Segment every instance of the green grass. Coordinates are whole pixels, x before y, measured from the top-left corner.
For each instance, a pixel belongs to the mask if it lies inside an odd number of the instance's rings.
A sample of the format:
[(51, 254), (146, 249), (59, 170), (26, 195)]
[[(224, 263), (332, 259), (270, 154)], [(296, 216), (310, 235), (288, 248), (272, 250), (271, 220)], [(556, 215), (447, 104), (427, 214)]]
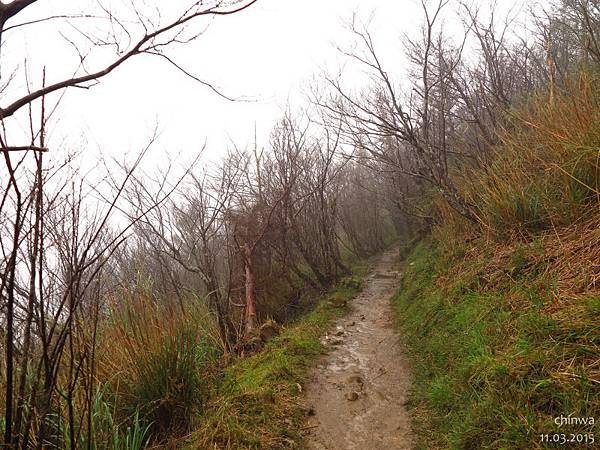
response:
[(311, 363), (322, 353), (323, 349), (320, 339), (329, 327), (333, 319), (347, 313), (346, 308), (335, 307), (327, 300), (333, 297), (351, 299), (361, 290), (360, 280), (365, 272), (365, 267), (358, 267), (354, 278), (343, 280), (338, 287), (328, 292), (312, 311), (284, 329), (280, 335), (270, 340), (261, 352), (246, 358), (240, 358), (227, 368), (214, 396), (198, 419), (195, 432), (185, 444), (184, 448), (256, 449), (295, 448), (301, 440), (300, 428), (303, 424), (306, 413), (300, 402), (302, 386)]
[(152, 352), (140, 354), (134, 377), (130, 380), (123, 380), (122, 395), (131, 416), (138, 411), (145, 422), (149, 424), (154, 435), (164, 435), (168, 433), (184, 432), (189, 429), (189, 422), (194, 410), (205, 402), (212, 382), (215, 362), (218, 354), (216, 348), (204, 337), (199, 338), (194, 329), (181, 324), (172, 336), (162, 336), (161, 341)]
[[(503, 268), (496, 269), (502, 275), (493, 284), (487, 281), (485, 274), (490, 261), (484, 257), (464, 257), (464, 251), (445, 254), (431, 243), (421, 243), (407, 260), (400, 290), (394, 300), (397, 321), (413, 361), (415, 380), (410, 404), (420, 448), (477, 449), (481, 448), (524, 449), (541, 448), (539, 434), (558, 430), (552, 419), (562, 414), (600, 419), (600, 387), (598, 383), (598, 350), (600, 342), (599, 297), (567, 301), (559, 308), (548, 308), (552, 301), (552, 280), (539, 268), (531, 267), (527, 251), (517, 247)], [(563, 433), (591, 432), (589, 428), (572, 426), (559, 429)]]

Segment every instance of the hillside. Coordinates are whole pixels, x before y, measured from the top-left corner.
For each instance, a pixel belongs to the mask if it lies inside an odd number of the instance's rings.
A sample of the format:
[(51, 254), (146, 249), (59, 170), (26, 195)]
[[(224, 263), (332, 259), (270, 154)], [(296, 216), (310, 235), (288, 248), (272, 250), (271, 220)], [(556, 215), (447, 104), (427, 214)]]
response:
[[(552, 448), (561, 433), (573, 444), (592, 446), (597, 429), (594, 420), (600, 416), (600, 297), (596, 291), (573, 294), (558, 294), (561, 281), (550, 268), (553, 247), (545, 247), (542, 240), (501, 247), (471, 242), (449, 251), (432, 242), (421, 243), (405, 262), (401, 288), (394, 301), (399, 329), (414, 361), (415, 381), (411, 404), (416, 429), (420, 437), (419, 448)], [(578, 419), (559, 426), (561, 417), (573, 417)]]
[(394, 300), (398, 326), (415, 362), (415, 388), (411, 403), (422, 448), (552, 448), (556, 445), (592, 446), (600, 413), (600, 152), (600, 120), (599, 85), (596, 77), (583, 72), (567, 93), (555, 98), (535, 98), (523, 108), (510, 113), (512, 127), (504, 131), (491, 170), (479, 171), (467, 182), (461, 177), (461, 191), (477, 205), (477, 222), (471, 225), (445, 208), (441, 215), (448, 213), (429, 237), (417, 245), (404, 264), (402, 286)]
[(531, 449), (597, 445), (600, 416), (600, 5), (598, 0), (551, 0), (536, 2), (437, 0), (403, 2), (384, 0), (283, 2), (279, 0), (91, 1), (0, 0), (0, 447), (7, 450), (282, 449), (348, 450), (431, 449)]

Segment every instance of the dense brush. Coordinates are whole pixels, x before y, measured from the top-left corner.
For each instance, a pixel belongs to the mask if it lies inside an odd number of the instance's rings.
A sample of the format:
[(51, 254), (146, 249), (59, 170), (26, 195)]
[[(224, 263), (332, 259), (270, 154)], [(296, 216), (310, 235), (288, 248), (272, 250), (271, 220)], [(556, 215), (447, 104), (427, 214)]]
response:
[(528, 236), (556, 227), (567, 226), (598, 210), (600, 203), (600, 86), (597, 74), (582, 73), (563, 93), (552, 98), (540, 96), (530, 99), (526, 106), (509, 113), (507, 124), (503, 129), (498, 131), (501, 142), (494, 150), (493, 163), (484, 170), (479, 169), (465, 177), (461, 184), (465, 196), (474, 207), (482, 229), (501, 237)]

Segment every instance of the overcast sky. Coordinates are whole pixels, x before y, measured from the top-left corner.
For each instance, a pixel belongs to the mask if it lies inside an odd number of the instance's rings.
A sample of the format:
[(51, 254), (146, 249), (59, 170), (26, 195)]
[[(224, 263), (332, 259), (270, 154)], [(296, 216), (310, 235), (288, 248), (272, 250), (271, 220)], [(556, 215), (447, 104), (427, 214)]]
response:
[[(181, 66), (218, 87), (225, 95), (247, 98), (251, 101), (230, 102), (185, 76), (167, 63), (153, 56), (139, 56), (129, 61), (89, 90), (71, 89), (66, 92), (48, 128), (50, 145), (55, 153), (71, 150), (118, 155), (136, 152), (145, 145), (157, 124), (161, 134), (155, 150), (158, 155), (183, 153), (191, 157), (207, 142), (207, 156), (214, 158), (224, 153), (232, 141), (241, 147), (253, 141), (255, 124), (259, 143), (267, 142), (270, 130), (290, 102), (292, 109), (301, 107), (304, 101), (303, 92), (310, 90), (321, 71), (335, 72), (345, 66), (345, 84), (358, 87), (364, 79), (337, 50), (336, 45), (349, 49), (355, 43), (346, 25), (354, 15), (359, 23), (368, 21), (378, 50), (387, 70), (399, 78), (405, 68), (402, 52), (403, 35), (416, 36), (424, 17), (419, 0), (260, 0), (242, 13), (194, 24), (194, 30), (206, 30), (195, 42), (172, 49), (169, 53)], [(3, 35), (1, 71), (4, 82), (16, 68), (14, 82), (0, 94), (0, 106), (25, 93), (27, 71), (31, 86), (39, 89), (42, 67), (46, 67), (48, 83), (68, 77), (78, 66), (79, 56), (68, 41), (75, 42), (81, 51), (90, 45), (77, 29), (101, 35), (107, 28), (107, 22), (90, 19), (52, 20), (11, 30)], [(98, 0), (39, 0), (16, 17), (9, 25), (55, 15), (97, 14)], [(192, 0), (133, 0), (140, 10), (149, 14), (158, 8), (163, 22), (181, 12)], [(102, 0), (103, 5), (135, 27), (130, 7), (132, 0)], [(87, 58), (89, 70), (114, 57), (113, 48), (95, 48)], [(452, 1), (441, 16), (449, 32), (461, 33), (462, 29), (453, 13), (458, 3)], [(26, 117), (22, 114), (16, 119), (10, 119), (9, 140), (19, 141), (15, 130), (21, 129), (25, 134), (28, 127)], [(498, 6), (508, 8), (514, 3), (501, 0)], [(474, 0), (479, 5), (487, 4), (488, 0)], [(58, 96), (54, 95), (49, 103), (56, 102)]]
[[(129, 61), (90, 90), (71, 89), (65, 95), (50, 127), (51, 145), (63, 147), (84, 147), (116, 154), (139, 149), (147, 141), (156, 123), (161, 131), (160, 151), (196, 153), (206, 139), (210, 155), (222, 154), (232, 138), (240, 146), (252, 141), (256, 122), (259, 141), (265, 142), (271, 128), (289, 101), (295, 106), (303, 103), (301, 93), (311, 86), (313, 77), (326, 67), (332, 73), (345, 63), (335, 48), (335, 43), (347, 47), (352, 45), (351, 37), (344, 25), (356, 13), (358, 19), (364, 21), (374, 14), (371, 26), (382, 54), (392, 67), (401, 64), (401, 37), (403, 33), (415, 33), (422, 14), (415, 0), (260, 0), (257, 4), (240, 14), (216, 19), (196, 42), (170, 52), (182, 66), (217, 86), (228, 95), (253, 99), (248, 102), (229, 102), (183, 75), (161, 60), (145, 56)], [(20, 28), (6, 34), (2, 58), (3, 79), (16, 66), (23, 68), (26, 59), (32, 83), (38, 86), (42, 66), (46, 66), (48, 81), (55, 81), (72, 72), (77, 65), (77, 55), (62, 36), (83, 42), (71, 26), (61, 20)], [(60, 1), (40, 0), (18, 17), (13, 23), (54, 15), (93, 11), (91, 1), (66, 0)], [(189, 1), (145, 1), (138, 4), (159, 4), (161, 13), (165, 18), (181, 10)], [(24, 89), (24, 77), (20, 71), (13, 87), (2, 94), (0, 100), (4, 103), (12, 99), (19, 88)], [(114, 10), (126, 14), (125, 1), (112, 1)], [(71, 20), (82, 29), (94, 25), (92, 21)], [(347, 77), (349, 83), (357, 82), (357, 77), (350, 72)], [(22, 128), (28, 126), (21, 116)]]

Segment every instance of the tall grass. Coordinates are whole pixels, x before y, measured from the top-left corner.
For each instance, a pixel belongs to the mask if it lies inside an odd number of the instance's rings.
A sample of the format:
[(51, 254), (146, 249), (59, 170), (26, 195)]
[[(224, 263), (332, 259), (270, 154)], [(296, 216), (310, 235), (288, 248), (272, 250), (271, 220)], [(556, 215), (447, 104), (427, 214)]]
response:
[(509, 237), (517, 235), (531, 235), (556, 227), (564, 226), (581, 220), (592, 211), (597, 211), (600, 204), (600, 78), (598, 74), (583, 72), (563, 93), (551, 99), (541, 96), (533, 97), (523, 108), (510, 112), (507, 126), (498, 132), (502, 142), (495, 150), (495, 161), (485, 170), (478, 170), (460, 183), (466, 197), (474, 206), (482, 228), (500, 237)]
[(222, 351), (213, 319), (200, 301), (185, 308), (166, 308), (163, 302), (155, 302), (142, 290), (124, 293), (118, 302), (113, 302), (109, 318), (100, 335), (101, 347), (98, 378), (108, 386), (117, 417), (136, 418), (149, 428), (149, 433), (156, 438), (188, 432), (193, 419), (210, 395), (211, 387), (218, 372), (217, 363)]
[(70, 435), (63, 427), (58, 426), (55, 428), (63, 430), (62, 443), (64, 448), (74, 448), (101, 450), (141, 450), (145, 448), (148, 437), (149, 425), (144, 426), (141, 422), (137, 411), (122, 423), (118, 423), (115, 419), (114, 408), (107, 400), (108, 386), (98, 386), (92, 402), (92, 433), (88, 435), (84, 433), (78, 435), (78, 439), (72, 447)]
[(600, 333), (600, 232), (600, 78), (597, 73), (583, 72), (563, 92), (552, 98), (541, 95), (531, 97), (524, 107), (510, 112), (504, 128), (498, 132), (502, 142), (497, 146), (490, 165), (456, 176), (463, 194), (473, 206), (479, 223), (472, 226), (439, 201), (441, 224), (435, 228), (434, 244), (422, 244), (411, 256), (404, 272), (401, 289), (395, 299), (398, 321), (414, 361), (415, 383), (411, 404), (421, 448), (514, 448), (531, 449), (548, 447), (539, 438), (542, 433), (588, 433), (596, 431), (590, 426), (557, 427), (553, 419), (559, 416), (596, 417), (600, 416), (600, 369), (598, 365), (598, 337)]
[[(73, 338), (73, 348), (94, 349), (93, 356), (85, 361), (96, 369), (93, 378), (78, 380), (73, 389), (73, 401), (72, 428), (69, 421), (69, 412), (63, 403), (55, 402), (44, 424), (48, 431), (45, 443), (35, 442), (35, 436), (31, 437), (31, 446), (46, 445), (53, 448), (86, 448), (108, 450), (141, 450), (147, 446), (187, 433), (209, 397), (221, 370), (219, 360), (223, 350), (216, 324), (203, 299), (191, 296), (183, 306), (178, 303), (176, 307), (170, 302), (153, 298), (151, 287), (140, 285), (131, 289), (119, 291), (109, 298), (100, 315), (96, 330), (93, 321), (85, 320), (78, 323), (79, 331)], [(66, 398), (69, 386), (68, 365), (64, 364), (59, 368), (57, 389), (62, 398)], [(0, 432), (4, 424), (4, 418), (0, 417)], [(33, 428), (42, 426), (34, 420)], [(5, 400), (0, 394), (0, 404)]]

